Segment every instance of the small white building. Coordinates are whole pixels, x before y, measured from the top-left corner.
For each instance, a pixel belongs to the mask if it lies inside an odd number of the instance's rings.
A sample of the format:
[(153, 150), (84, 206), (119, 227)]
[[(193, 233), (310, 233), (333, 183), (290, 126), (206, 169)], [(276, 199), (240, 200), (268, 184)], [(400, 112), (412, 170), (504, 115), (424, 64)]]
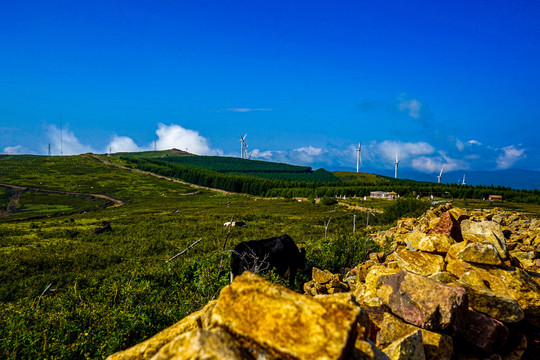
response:
[(393, 192), (377, 191), (373, 191), (371, 192), (370, 193), (370, 197), (373, 198), (377, 198), (394, 200), (399, 196), (398, 194), (392, 191)]

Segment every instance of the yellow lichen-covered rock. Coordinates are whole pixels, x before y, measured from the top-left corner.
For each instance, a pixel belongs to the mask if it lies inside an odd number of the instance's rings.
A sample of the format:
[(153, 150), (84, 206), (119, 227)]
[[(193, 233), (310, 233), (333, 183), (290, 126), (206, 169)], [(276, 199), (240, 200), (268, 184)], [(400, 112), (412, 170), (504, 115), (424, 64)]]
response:
[(417, 229), (415, 229), (411, 232), (410, 232), (405, 240), (408, 249), (412, 251), (418, 250), (419, 248), (418, 244), (426, 235), (425, 233)]
[(395, 252), (395, 257), (400, 268), (421, 275), (428, 276), (444, 270), (445, 265), (443, 257), (439, 255), (422, 252), (414, 252), (405, 250)]
[(113, 354), (108, 357), (107, 360), (137, 360), (148, 359), (158, 352), (160, 348), (178, 336), (182, 334), (202, 327), (202, 323), (201, 318), (205, 311), (204, 309), (190, 315), (179, 321), (170, 327), (158, 333), (152, 337), (130, 348)]
[(352, 360), (390, 360), (390, 358), (379, 349), (369, 340), (359, 340), (355, 343), (355, 347), (353, 353), (351, 357)]
[(446, 234), (434, 234), (425, 236), (418, 242), (417, 247), (418, 250), (426, 252), (446, 254), (451, 246), (455, 243), (455, 240)]
[(370, 268), (370, 270), (366, 276), (365, 286), (362, 293), (363, 300), (358, 302), (360, 302), (370, 306), (379, 306), (382, 304), (380, 300), (377, 295), (377, 281), (380, 276), (392, 274), (399, 272), (401, 269), (396, 269), (390, 268), (380, 265), (375, 265)]
[(190, 360), (194, 359), (237, 360), (250, 359), (251, 355), (241, 347), (237, 340), (224, 330), (219, 328), (210, 330), (198, 329), (193, 330), (179, 336), (161, 348), (159, 352), (150, 360)]
[(422, 333), (422, 339), (426, 360), (449, 360), (451, 357), (453, 349), (453, 342), (451, 337), (447, 335), (419, 328), (413, 325), (407, 323), (395, 316), (388, 313), (384, 313), (383, 320), (376, 338), (376, 345), (383, 348), (388, 346), (393, 342), (403, 337), (420, 330)]
[(426, 360), (425, 353), (422, 341), (422, 332), (419, 330), (415, 332), (410, 334), (409, 334), (404, 337), (397, 340), (387, 347), (381, 350), (392, 360)]
[(330, 271), (326, 270), (321, 270), (315, 267), (313, 267), (312, 272), (312, 279), (318, 284), (325, 284), (329, 282), (333, 279), (333, 275)]
[(456, 221), (460, 221), (467, 218), (468, 216), (468, 214), (466, 210), (465, 209), (457, 208), (453, 208), (447, 211)]
[(476, 242), (465, 245), (465, 247), (456, 254), (456, 257), (462, 260), (469, 262), (492, 265), (501, 265), (502, 261), (497, 250), (493, 244), (489, 243)]
[(469, 220), (465, 220), (461, 222), (461, 228), (463, 239), (468, 240), (478, 241), (476, 237), (481, 236), (481, 242), (486, 241), (494, 245), (502, 259), (506, 259), (508, 254), (507, 252), (506, 241), (500, 225), (498, 223), (491, 221), (485, 221), (477, 222)]
[(459, 285), (466, 288), (470, 307), (477, 311), (484, 313), (500, 321), (507, 323), (517, 322), (523, 319), (524, 314), (517, 301), (510, 297), (493, 291), (484, 286), (472, 285), (460, 281)]
[(504, 269), (488, 265), (482, 265), (478, 266), (458, 259), (454, 259), (447, 264), (447, 271), (448, 271), (459, 277), (468, 272), (473, 271), (481, 280), (486, 287), (500, 294), (509, 296), (518, 302), (525, 315), (525, 319), (537, 326), (540, 326), (540, 286), (525, 270), (515, 267), (511, 267)]
[(222, 327), (238, 338), (244, 348), (264, 349), (268, 357), (284, 359), (309, 359), (320, 358), (337, 359), (342, 358), (351, 350), (354, 345), (360, 308), (342, 302), (320, 301), (297, 293), (282, 286), (271, 283), (249, 272), (245, 272), (222, 290), (216, 305), (212, 312), (211, 327)]

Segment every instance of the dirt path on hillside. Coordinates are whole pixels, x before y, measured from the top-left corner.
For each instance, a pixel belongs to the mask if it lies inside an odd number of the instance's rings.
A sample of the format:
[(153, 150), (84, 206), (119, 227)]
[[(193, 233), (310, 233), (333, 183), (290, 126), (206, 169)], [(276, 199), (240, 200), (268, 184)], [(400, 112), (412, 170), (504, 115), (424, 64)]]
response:
[(339, 201), (338, 204), (341, 205), (346, 206), (350, 209), (358, 210), (363, 211), (369, 211), (373, 213), (383, 213), (383, 210), (376, 208), (372, 208), (359, 206), (357, 205), (353, 205), (343, 202)]
[(109, 196), (101, 194), (85, 193), (74, 192), (41, 188), (29, 186), (24, 186), (2, 183), (0, 183), (0, 186), (5, 187), (11, 188), (16, 190), (12, 197), (6, 211), (1, 215), (6, 216), (14, 212), (18, 203), (21, 194), (26, 191), (32, 191), (36, 192), (56, 194), (76, 196), (85, 196), (107, 200), (114, 203), (106, 208), (111, 208), (123, 206), (124, 202), (118, 199), (113, 198)]
[[(249, 195), (230, 192), (219, 189), (206, 187), (186, 182), (185, 181), (160, 175), (150, 172), (132, 168), (112, 163), (100, 155), (96, 154), (92, 154), (95, 158), (99, 160), (103, 163), (107, 165), (116, 167), (122, 169), (140, 173), (152, 176), (174, 182), (189, 186), (194, 188), (201, 189), (218, 192), (227, 195), (242, 195), (247, 196)], [(179, 194), (184, 196), (197, 194), (201, 191), (195, 191), (195, 192), (183, 194)]]

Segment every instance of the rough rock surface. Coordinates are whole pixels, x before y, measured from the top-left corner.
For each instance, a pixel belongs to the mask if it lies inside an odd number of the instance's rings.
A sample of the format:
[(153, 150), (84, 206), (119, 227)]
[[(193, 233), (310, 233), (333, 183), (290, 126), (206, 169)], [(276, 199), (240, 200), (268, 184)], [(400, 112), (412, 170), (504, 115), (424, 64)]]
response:
[(390, 308), (392, 312), (408, 322), (425, 329), (443, 330), (456, 324), (462, 314), (467, 308), (467, 296), (464, 288), (443, 284), (426, 277), (405, 271), (401, 271), (396, 274), (381, 276), (378, 280), (377, 294), (382, 300), (384, 304)]
[(195, 329), (179, 336), (161, 348), (159, 351), (151, 360), (177, 360), (200, 359), (214, 359), (235, 360), (250, 359), (251, 355), (241, 347), (237, 340), (227, 332), (221, 329), (213, 329), (209, 330), (199, 329)]
[(360, 308), (341, 301), (331, 302), (321, 302), (297, 293), (279, 285), (270, 286), (268, 282), (251, 273), (246, 272), (222, 290), (211, 317), (211, 326), (224, 328), (240, 340), (244, 347), (262, 348), (272, 357), (285, 359), (292, 358), (321, 358), (338, 359), (353, 348), (356, 338), (356, 326), (360, 313)]

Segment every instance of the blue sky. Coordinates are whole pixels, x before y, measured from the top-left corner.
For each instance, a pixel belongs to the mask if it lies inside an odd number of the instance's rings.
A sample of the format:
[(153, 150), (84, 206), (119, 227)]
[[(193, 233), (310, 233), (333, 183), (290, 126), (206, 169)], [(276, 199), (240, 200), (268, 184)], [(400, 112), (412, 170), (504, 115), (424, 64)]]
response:
[(356, 168), (355, 146), (361, 141), (363, 165), (391, 176), (396, 153), (402, 168), (437, 174), (442, 166), (447, 171), (490, 170), (516, 168), (540, 171), (540, 98), (540, 3), (533, 1), (296, 1), (103, 1), (81, 2), (55, 1), (4, 2), (0, 15), (0, 153), (47, 154), (49, 143), (54, 154), (69, 154), (150, 149), (175, 147), (196, 153), (240, 156), (239, 134), (248, 134), (246, 141), (252, 158), (309, 165), (329, 169)]

